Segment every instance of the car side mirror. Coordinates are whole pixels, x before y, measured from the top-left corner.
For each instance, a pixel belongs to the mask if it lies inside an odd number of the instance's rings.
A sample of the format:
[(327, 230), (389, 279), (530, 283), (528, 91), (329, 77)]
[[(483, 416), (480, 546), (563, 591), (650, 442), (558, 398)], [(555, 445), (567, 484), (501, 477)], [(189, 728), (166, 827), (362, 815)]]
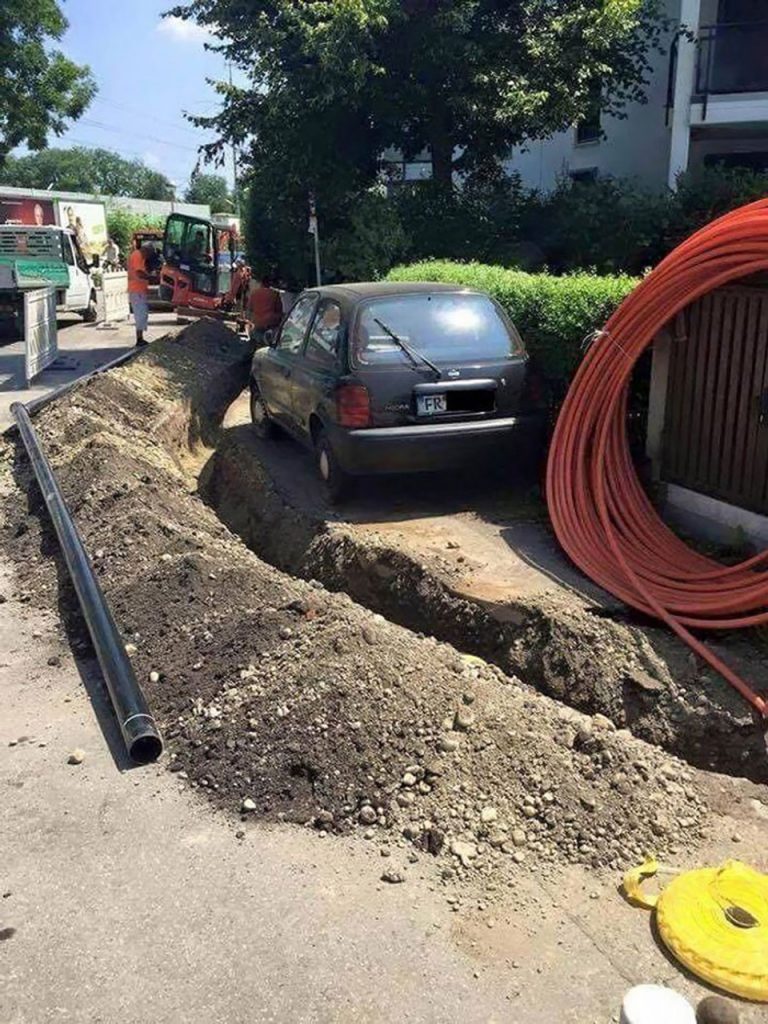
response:
[(264, 332), (264, 342), (268, 347), (272, 348), (276, 347), (278, 334), (274, 328), (267, 328)]
[(91, 261), (91, 267), (94, 269), (98, 269), (100, 266), (100, 255), (94, 254)]

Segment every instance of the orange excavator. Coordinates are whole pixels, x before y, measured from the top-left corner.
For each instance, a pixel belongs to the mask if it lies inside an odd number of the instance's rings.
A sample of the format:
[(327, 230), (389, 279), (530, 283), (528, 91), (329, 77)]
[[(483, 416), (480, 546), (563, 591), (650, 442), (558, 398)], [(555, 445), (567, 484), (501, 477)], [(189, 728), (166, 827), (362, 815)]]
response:
[(206, 313), (213, 316), (241, 318), (247, 297), (250, 280), (250, 268), (246, 265), (243, 253), (238, 250), (239, 226), (236, 218), (214, 217), (209, 220), (172, 212), (167, 219), (163, 240), (163, 264), (160, 274), (159, 297), (177, 308)]

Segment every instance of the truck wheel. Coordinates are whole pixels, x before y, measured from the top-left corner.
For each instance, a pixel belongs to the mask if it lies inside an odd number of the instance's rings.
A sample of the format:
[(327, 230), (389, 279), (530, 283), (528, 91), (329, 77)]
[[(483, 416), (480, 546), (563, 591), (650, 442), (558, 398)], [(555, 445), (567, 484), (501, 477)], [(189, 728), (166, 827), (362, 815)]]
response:
[(251, 418), (254, 430), (258, 437), (264, 440), (271, 440), (275, 438), (277, 433), (277, 428), (265, 404), (257, 384), (252, 381), (250, 387), (250, 408)]
[(98, 308), (95, 296), (92, 295), (90, 299), (87, 307), (82, 313), (83, 320), (88, 323), (96, 322), (98, 315)]
[(353, 487), (354, 480), (340, 465), (331, 444), (325, 431), (321, 429), (316, 436), (315, 448), (318, 472), (323, 483), (328, 500), (332, 504), (337, 504), (349, 495)]

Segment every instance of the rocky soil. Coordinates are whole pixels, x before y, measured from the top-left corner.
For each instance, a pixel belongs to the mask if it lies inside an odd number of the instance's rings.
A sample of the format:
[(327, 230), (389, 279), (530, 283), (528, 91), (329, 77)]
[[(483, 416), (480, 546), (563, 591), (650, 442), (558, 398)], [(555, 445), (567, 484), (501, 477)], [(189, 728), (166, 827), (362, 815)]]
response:
[[(746, 702), (663, 626), (632, 613), (595, 587), (593, 600), (564, 586), (542, 593), (528, 593), (496, 584), (486, 597), (465, 584), (475, 534), (467, 530), (468, 545), (430, 543), (430, 522), (422, 517), (420, 530), (378, 531), (355, 521), (355, 506), (331, 517), (321, 503), (306, 500), (299, 487), (283, 488), (284, 463), (298, 473), (304, 472), (290, 442), (279, 442), (268, 449), (246, 425), (228, 428), (200, 477), (200, 490), (226, 524), (260, 556), (289, 573), (319, 580), (331, 590), (342, 590), (367, 607), (402, 625), (431, 635), (477, 655), (553, 697), (588, 714), (602, 713), (614, 724), (703, 768), (768, 781), (765, 729), (757, 725)], [(705, 638), (720, 655), (760, 689), (768, 675), (767, 651), (743, 633)], [(460, 526), (460, 519), (447, 513), (442, 522)]]
[[(250, 354), (233, 335), (216, 323), (199, 323), (173, 341), (158, 342), (132, 363), (77, 389), (38, 415), (36, 425), (89, 550), (145, 692), (166, 734), (169, 768), (181, 780), (242, 820), (291, 820), (324, 832), (356, 829), (381, 845), (383, 880), (401, 882), (416, 858), (436, 857), (444, 879), (480, 878), (489, 890), (528, 868), (572, 862), (615, 869), (628, 866), (650, 849), (665, 856), (696, 843), (707, 827), (709, 780), (705, 775), (615, 726), (603, 715), (586, 716), (544, 696), (494, 665), (396, 625), (316, 582), (294, 579), (256, 557), (195, 494), (189, 465), (195, 446), (213, 437), (224, 411), (243, 386)], [(9, 440), (14, 475), (6, 481), (4, 546), (17, 563), (23, 598), (47, 604), (54, 597), (76, 632), (77, 616), (51, 531), (26, 458)]]

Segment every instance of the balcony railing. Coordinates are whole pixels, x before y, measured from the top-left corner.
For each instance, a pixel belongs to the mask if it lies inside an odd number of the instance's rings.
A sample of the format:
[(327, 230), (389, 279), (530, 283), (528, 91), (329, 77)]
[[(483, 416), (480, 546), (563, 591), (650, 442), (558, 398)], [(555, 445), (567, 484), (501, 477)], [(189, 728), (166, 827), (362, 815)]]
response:
[(705, 26), (700, 29), (695, 91), (702, 99), (703, 105), (702, 117), (706, 118), (707, 96), (714, 95), (744, 93), (768, 91), (768, 20), (759, 22), (727, 23)]

